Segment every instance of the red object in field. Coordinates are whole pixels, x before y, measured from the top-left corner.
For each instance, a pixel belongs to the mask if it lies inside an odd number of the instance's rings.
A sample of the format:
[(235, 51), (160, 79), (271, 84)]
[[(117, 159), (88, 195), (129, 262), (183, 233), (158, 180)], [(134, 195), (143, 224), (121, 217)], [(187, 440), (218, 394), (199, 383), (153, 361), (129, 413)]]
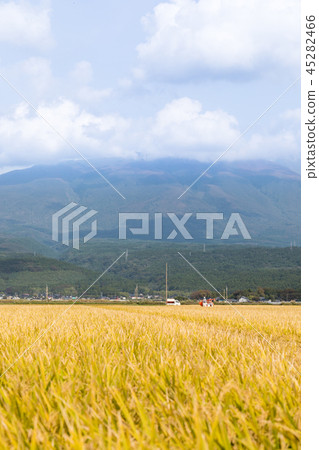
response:
[(199, 305), (203, 307), (203, 306), (206, 307), (213, 307), (214, 305), (214, 300), (216, 299), (208, 299), (207, 301), (205, 297), (204, 299), (199, 302)]

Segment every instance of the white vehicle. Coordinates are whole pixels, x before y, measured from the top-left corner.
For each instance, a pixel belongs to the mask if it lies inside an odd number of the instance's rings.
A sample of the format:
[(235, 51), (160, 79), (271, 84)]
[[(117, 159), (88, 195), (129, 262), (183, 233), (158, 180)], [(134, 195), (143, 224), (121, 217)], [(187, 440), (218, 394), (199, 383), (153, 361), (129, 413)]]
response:
[(175, 306), (173, 305), (180, 306), (181, 306), (181, 303), (177, 300), (173, 298), (167, 298), (166, 303), (166, 305), (170, 305)]

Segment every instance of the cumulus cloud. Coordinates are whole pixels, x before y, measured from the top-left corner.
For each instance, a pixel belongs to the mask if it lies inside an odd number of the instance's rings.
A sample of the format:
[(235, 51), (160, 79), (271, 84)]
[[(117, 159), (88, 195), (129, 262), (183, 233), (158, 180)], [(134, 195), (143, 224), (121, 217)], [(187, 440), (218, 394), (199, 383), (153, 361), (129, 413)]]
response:
[[(64, 143), (59, 135), (55, 132), (25, 103), (21, 103), (15, 109), (12, 114), (0, 117), (0, 165), (33, 164), (43, 162), (54, 162), (68, 158), (74, 159), (78, 157), (77, 153)], [(129, 122), (118, 115), (104, 115), (98, 116), (81, 109), (76, 103), (65, 99), (60, 99), (52, 104), (41, 104), (38, 108), (39, 113), (66, 139), (72, 143), (78, 150), (87, 154), (101, 157), (116, 156), (119, 151), (118, 140), (122, 134), (129, 126)]]
[(300, 159), (300, 109), (289, 109), (274, 118), (272, 122), (262, 131), (257, 131), (253, 128), (250, 134), (240, 137), (242, 130), (236, 118), (223, 110), (212, 110), (204, 111), (201, 103), (188, 97), (184, 97), (172, 101), (165, 105), (148, 124), (148, 131), (144, 131), (145, 139), (141, 140), (144, 150), (144, 155), (153, 158), (173, 156), (179, 158), (187, 158), (202, 161), (212, 162), (222, 154), (230, 145), (234, 143), (222, 159), (233, 160), (263, 159), (270, 160), (292, 160), (296, 161)]
[(227, 152), (223, 158), (227, 160), (233, 160), (262, 159), (274, 161), (284, 161), (294, 163), (300, 160), (300, 108), (289, 109), (274, 117), (273, 121), (264, 131), (257, 131), (253, 128), (250, 134), (242, 138)]
[(173, 100), (162, 108), (157, 114), (151, 125), (147, 138), (153, 155), (160, 156), (190, 157), (202, 160), (206, 160), (213, 156), (213, 154), (230, 144), (239, 134), (238, 122), (235, 117), (221, 110), (209, 111), (203, 111), (201, 103), (188, 97)]
[(75, 64), (73, 69), (63, 77), (56, 76), (52, 70), (52, 63), (49, 58), (39, 57), (30, 57), (0, 68), (0, 70), (13, 85), (17, 87), (19, 91), (26, 94), (26, 96), (34, 102), (49, 102), (60, 96), (66, 96), (86, 106), (98, 103), (109, 97), (113, 91), (109, 87), (98, 88), (94, 87), (94, 72), (91, 63), (87, 61), (81, 61)]
[(50, 14), (50, 9), (46, 6), (48, 2), (37, 4), (35, 2), (21, 1), (8, 1), (0, 3), (0, 42), (9, 43), (19, 46), (29, 46), (39, 48), (46, 48), (52, 45), (53, 41), (51, 33)]
[(296, 161), (300, 159), (300, 118), (301, 112), (299, 108), (286, 110), (278, 116), (267, 132), (263, 133), (259, 133), (253, 132), (244, 148), (238, 149), (238, 159), (251, 159), (260, 158), (272, 160), (291, 160)]
[(270, 0), (266, 2), (254, 0), (225, 0), (221, 1), (203, 0), (172, 0), (168, 2), (161, 2), (154, 8), (152, 13), (142, 19), (148, 38), (137, 47), (140, 65), (136, 70), (140, 79), (142, 75), (159, 79), (176, 80), (186, 80), (204, 77), (234, 77), (260, 74), (274, 68), (297, 68), (299, 64), (299, 2), (295, 0)]
[[(242, 130), (238, 121), (234, 116), (222, 110), (204, 110), (199, 101), (186, 97), (170, 101), (151, 117), (143, 118), (126, 119), (116, 114), (99, 115), (86, 111), (73, 101), (62, 98), (52, 103), (39, 105), (38, 110), (61, 135), (70, 142), (82, 153), (89, 158), (117, 157), (128, 158), (144, 158), (151, 159), (167, 157), (195, 159), (201, 161), (213, 162), (219, 156), (239, 137)], [(27, 104), (21, 103), (9, 114), (0, 116), (0, 166), (25, 165), (56, 162), (65, 159), (75, 159), (80, 156), (62, 140)], [(273, 125), (262, 132), (255, 131), (243, 137), (222, 157), (229, 160), (259, 159), (276, 160), (297, 160), (300, 156), (299, 148), (300, 134), (298, 124), (300, 109), (286, 111), (274, 119)]]

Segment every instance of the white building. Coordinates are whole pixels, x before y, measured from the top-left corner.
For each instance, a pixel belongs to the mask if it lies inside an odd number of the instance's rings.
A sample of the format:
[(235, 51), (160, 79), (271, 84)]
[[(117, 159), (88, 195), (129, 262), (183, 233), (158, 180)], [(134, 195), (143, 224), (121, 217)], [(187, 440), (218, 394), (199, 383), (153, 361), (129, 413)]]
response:
[(249, 299), (243, 296), (237, 301), (240, 303), (245, 303), (249, 301)]

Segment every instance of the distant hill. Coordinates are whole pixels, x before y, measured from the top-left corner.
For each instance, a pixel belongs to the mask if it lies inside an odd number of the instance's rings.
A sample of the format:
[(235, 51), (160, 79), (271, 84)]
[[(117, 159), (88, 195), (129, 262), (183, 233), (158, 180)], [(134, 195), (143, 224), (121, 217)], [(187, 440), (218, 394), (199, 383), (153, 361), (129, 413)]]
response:
[(169, 289), (173, 291), (185, 290), (190, 291), (210, 287), (182, 258), (178, 252), (184, 256), (219, 290), (224, 289), (226, 285), (232, 290), (237, 289), (255, 289), (259, 286), (282, 289), (289, 288), (300, 289), (300, 248), (282, 248), (252, 247), (240, 245), (224, 246), (206, 245), (204, 250), (203, 244), (195, 243), (168, 243), (144, 241), (121, 241), (111, 240), (107, 242), (93, 240), (78, 251), (69, 249), (62, 257), (64, 261), (101, 273), (109, 261), (114, 261), (126, 248), (128, 252), (128, 258), (123, 257), (111, 270), (109, 275), (122, 278), (123, 286), (129, 281), (154, 290), (165, 289), (165, 263), (168, 263), (169, 273)]
[(12, 255), (4, 255), (0, 256), (0, 292), (5, 292), (11, 295), (18, 293), (21, 295), (25, 293), (32, 294), (44, 294), (46, 285), (50, 285), (50, 292), (58, 292), (62, 290), (72, 289), (75, 286), (81, 289), (82, 285), (87, 287), (96, 277), (92, 271), (75, 266), (66, 262), (59, 261), (55, 259), (40, 257), (28, 254), (18, 255), (10, 254)]
[(0, 256), (5, 256), (12, 253), (17, 254), (26, 254), (31, 253), (35, 255), (41, 255), (51, 257), (58, 256), (59, 252), (54, 249), (31, 238), (19, 236), (12, 236), (5, 234), (0, 236)]
[(278, 248), (235, 246), (206, 246), (205, 251), (202, 244), (168, 243), (140, 241), (123, 241), (111, 240), (107, 242), (97, 240), (89, 243), (78, 251), (69, 249), (63, 256), (63, 261), (51, 258), (46, 258), (28, 254), (16, 254), (10, 253), (0, 256), (0, 292), (25, 293), (44, 293), (47, 284), (51, 293), (78, 294), (83, 293), (114, 260), (127, 248), (129, 257), (122, 257), (87, 293), (99, 297), (101, 293), (105, 295), (116, 295), (122, 293), (133, 293), (137, 284), (140, 292), (147, 294), (160, 291), (164, 294), (165, 286), (165, 263), (168, 263), (168, 286), (171, 294), (186, 294), (199, 289), (211, 289), (210, 285), (203, 280), (181, 257), (178, 252), (183, 255), (221, 292), (228, 286), (229, 292), (236, 290), (255, 290), (259, 287), (267, 288), (271, 291), (290, 289), (300, 292), (300, 248)]
[[(116, 238), (118, 233), (118, 212), (174, 212), (182, 216), (185, 212), (223, 212), (226, 222), (216, 222), (215, 233), (216, 237), (215, 244), (231, 244), (243, 242), (243, 238), (234, 236), (227, 242), (221, 242), (220, 237), (231, 212), (239, 212), (252, 237), (251, 245), (287, 246), (294, 241), (296, 245), (300, 245), (300, 176), (292, 171), (281, 166), (264, 161), (221, 162), (216, 164), (200, 179), (198, 183), (178, 201), (178, 197), (191, 182), (207, 168), (207, 164), (194, 161), (169, 159), (151, 161), (133, 161), (111, 160), (93, 161), (104, 176), (112, 182), (127, 199), (124, 200), (110, 187), (83, 161), (71, 161), (52, 166), (37, 166), (0, 175), (0, 253), (1, 251), (1, 236), (8, 236), (12, 239), (22, 238), (29, 240), (28, 251), (39, 251), (44, 255), (46, 247), (51, 255), (64, 251), (65, 247), (51, 241), (51, 215), (72, 201), (98, 211), (98, 238)], [(189, 222), (189, 229), (194, 237), (194, 241), (201, 241), (205, 238), (203, 224), (193, 218)], [(169, 219), (164, 217), (164, 236), (171, 226)]]

